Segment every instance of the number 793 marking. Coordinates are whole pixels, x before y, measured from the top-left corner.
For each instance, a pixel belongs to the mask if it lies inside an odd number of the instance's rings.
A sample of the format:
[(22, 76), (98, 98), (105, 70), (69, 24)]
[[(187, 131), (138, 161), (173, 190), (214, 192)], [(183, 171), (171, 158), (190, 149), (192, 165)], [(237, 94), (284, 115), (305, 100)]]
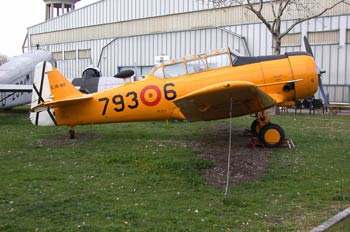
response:
[[(115, 107), (114, 106), (114, 110), (117, 112), (121, 112), (124, 111), (125, 107), (125, 103), (124, 98), (122, 95), (118, 94), (114, 96), (113, 95), (112, 101)], [(126, 98), (131, 97), (132, 104), (127, 105), (127, 106), (129, 109), (133, 109), (137, 108), (139, 104), (138, 100), (137, 93), (133, 91), (126, 93)], [(106, 97), (98, 99), (99, 102), (104, 102), (104, 106), (103, 108), (102, 115), (103, 117), (106, 113), (108, 105), (109, 105), (110, 99)]]
[[(120, 112), (124, 111), (125, 107), (125, 101), (123, 95), (119, 94), (113, 96), (111, 100), (112, 100), (114, 107), (115, 112)], [(169, 89), (169, 87), (173, 87), (176, 85), (172, 83), (168, 83), (163, 86), (164, 95), (166, 100), (171, 101), (169, 100), (174, 100), (177, 96), (177, 92), (173, 89)], [(129, 91), (125, 96), (125, 98), (131, 99), (131, 103), (126, 106), (130, 109), (136, 109), (139, 105), (138, 94), (134, 91)], [(104, 102), (104, 106), (102, 112), (102, 116), (106, 115), (106, 113), (110, 100), (109, 98), (105, 97), (97, 99), (100, 102)], [(157, 86), (152, 86), (153, 90), (154, 88), (158, 89), (157, 94), (159, 94), (159, 98), (161, 97), (160, 95), (160, 91)], [(141, 99), (143, 103), (144, 101), (144, 96), (141, 96)], [(147, 86), (143, 89), (147, 89), (151, 86)], [(145, 94), (143, 90), (140, 95)]]

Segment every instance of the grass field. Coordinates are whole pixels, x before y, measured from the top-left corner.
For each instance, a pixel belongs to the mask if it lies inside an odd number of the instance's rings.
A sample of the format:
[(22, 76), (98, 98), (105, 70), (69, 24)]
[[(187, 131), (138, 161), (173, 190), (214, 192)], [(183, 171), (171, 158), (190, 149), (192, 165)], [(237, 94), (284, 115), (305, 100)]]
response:
[[(350, 116), (301, 115), (287, 114), (273, 117), (272, 121), (283, 126), (288, 137), (293, 138), (296, 150), (275, 149), (270, 156), (266, 174), (253, 181), (231, 186), (228, 197), (224, 198), (224, 188), (207, 185), (199, 173), (201, 169), (211, 167), (212, 163), (200, 159), (197, 153), (188, 146), (179, 146), (177, 141), (195, 140), (207, 132), (206, 128), (229, 122), (229, 120), (197, 123), (173, 122), (168, 126), (163, 122), (131, 123), (100, 125), (77, 127), (77, 141), (66, 140), (67, 128), (35, 127), (30, 124), (27, 113), (22, 110), (0, 112), (0, 231), (307, 231), (344, 209), (350, 206)], [(243, 128), (249, 127), (252, 120), (249, 116), (233, 119), (233, 125)]]

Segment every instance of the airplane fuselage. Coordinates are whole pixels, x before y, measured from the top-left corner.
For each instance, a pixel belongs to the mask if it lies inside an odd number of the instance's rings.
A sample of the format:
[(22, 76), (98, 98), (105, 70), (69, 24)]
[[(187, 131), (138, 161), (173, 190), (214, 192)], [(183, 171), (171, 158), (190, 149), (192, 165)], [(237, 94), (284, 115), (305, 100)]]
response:
[[(253, 83), (260, 89), (275, 99), (278, 105), (286, 105), (297, 99), (310, 97), (317, 91), (318, 81), (317, 71), (313, 58), (305, 52), (300, 52), (277, 56), (251, 57), (235, 57), (231, 55), (229, 62), (220, 57), (209, 57), (217, 59), (225, 65), (210, 67), (215, 64), (207, 58), (205, 70), (200, 70), (201, 63), (196, 59), (192, 60), (198, 63), (198, 67), (192, 64), (190, 59), (163, 65), (155, 68), (145, 79), (131, 83), (126, 83), (119, 87), (93, 94), (90, 100), (61, 108), (55, 108), (55, 113), (58, 125), (66, 125), (70, 126), (88, 124), (118, 122), (168, 120), (176, 119), (180, 120), (187, 119), (173, 101), (197, 90), (219, 83), (238, 81)], [(199, 67), (199, 71), (191, 70)], [(173, 72), (168, 76), (167, 71)], [(56, 87), (51, 85), (51, 89)]]
[[(31, 92), (0, 92), (0, 109), (3, 109), (12, 108), (16, 106), (22, 105), (30, 103), (31, 96)], [(16, 77), (12, 79), (8, 79), (0, 83), (1, 84), (5, 83), (8, 84), (8, 83), (18, 85), (30, 85), (33, 78), (33, 73), (29, 72), (27, 74), (21, 75)], [(2, 80), (3, 80), (1, 77), (0, 78)]]
[[(15, 57), (6, 63), (0, 66), (0, 84), (1, 88), (0, 95), (0, 109), (5, 109), (31, 103), (31, 87), (33, 82), (34, 72), (35, 66), (40, 62), (44, 61), (48, 61), (54, 63), (54, 59), (51, 53), (47, 51), (39, 50), (26, 53), (20, 56)], [(14, 85), (19, 88), (14, 88), (13, 84)]]

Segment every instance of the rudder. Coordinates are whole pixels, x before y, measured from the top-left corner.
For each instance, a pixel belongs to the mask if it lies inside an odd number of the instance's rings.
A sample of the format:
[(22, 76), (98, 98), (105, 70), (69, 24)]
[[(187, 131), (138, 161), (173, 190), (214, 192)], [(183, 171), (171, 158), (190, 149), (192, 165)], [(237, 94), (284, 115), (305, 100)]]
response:
[[(41, 103), (46, 101), (50, 101), (52, 97), (51, 95), (50, 86), (47, 73), (53, 69), (52, 65), (48, 62), (42, 62), (38, 64), (35, 67), (33, 83), (32, 94), (31, 108), (35, 107)], [(30, 112), (30, 119), (33, 125), (40, 126), (52, 126), (56, 125), (56, 120), (54, 114), (54, 109), (47, 107), (39, 112)]]

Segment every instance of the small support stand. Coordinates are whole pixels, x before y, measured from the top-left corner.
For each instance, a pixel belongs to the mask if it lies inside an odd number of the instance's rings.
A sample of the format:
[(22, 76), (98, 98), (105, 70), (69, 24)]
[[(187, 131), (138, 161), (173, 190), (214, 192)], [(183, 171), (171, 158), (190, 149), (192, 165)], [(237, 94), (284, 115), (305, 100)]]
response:
[(253, 149), (256, 149), (257, 146), (263, 146), (260, 142), (258, 138), (252, 131), (253, 130), (245, 129), (242, 135), (245, 137), (249, 137), (250, 139), (250, 141), (248, 146)]
[(257, 144), (258, 145), (261, 145), (259, 142), (257, 137), (253, 135), (251, 138), (249, 146), (251, 147), (249, 148), (256, 149)]
[(292, 139), (288, 138), (287, 138), (283, 140), (279, 147), (288, 146), (289, 149), (294, 149), (295, 147), (295, 145)]

